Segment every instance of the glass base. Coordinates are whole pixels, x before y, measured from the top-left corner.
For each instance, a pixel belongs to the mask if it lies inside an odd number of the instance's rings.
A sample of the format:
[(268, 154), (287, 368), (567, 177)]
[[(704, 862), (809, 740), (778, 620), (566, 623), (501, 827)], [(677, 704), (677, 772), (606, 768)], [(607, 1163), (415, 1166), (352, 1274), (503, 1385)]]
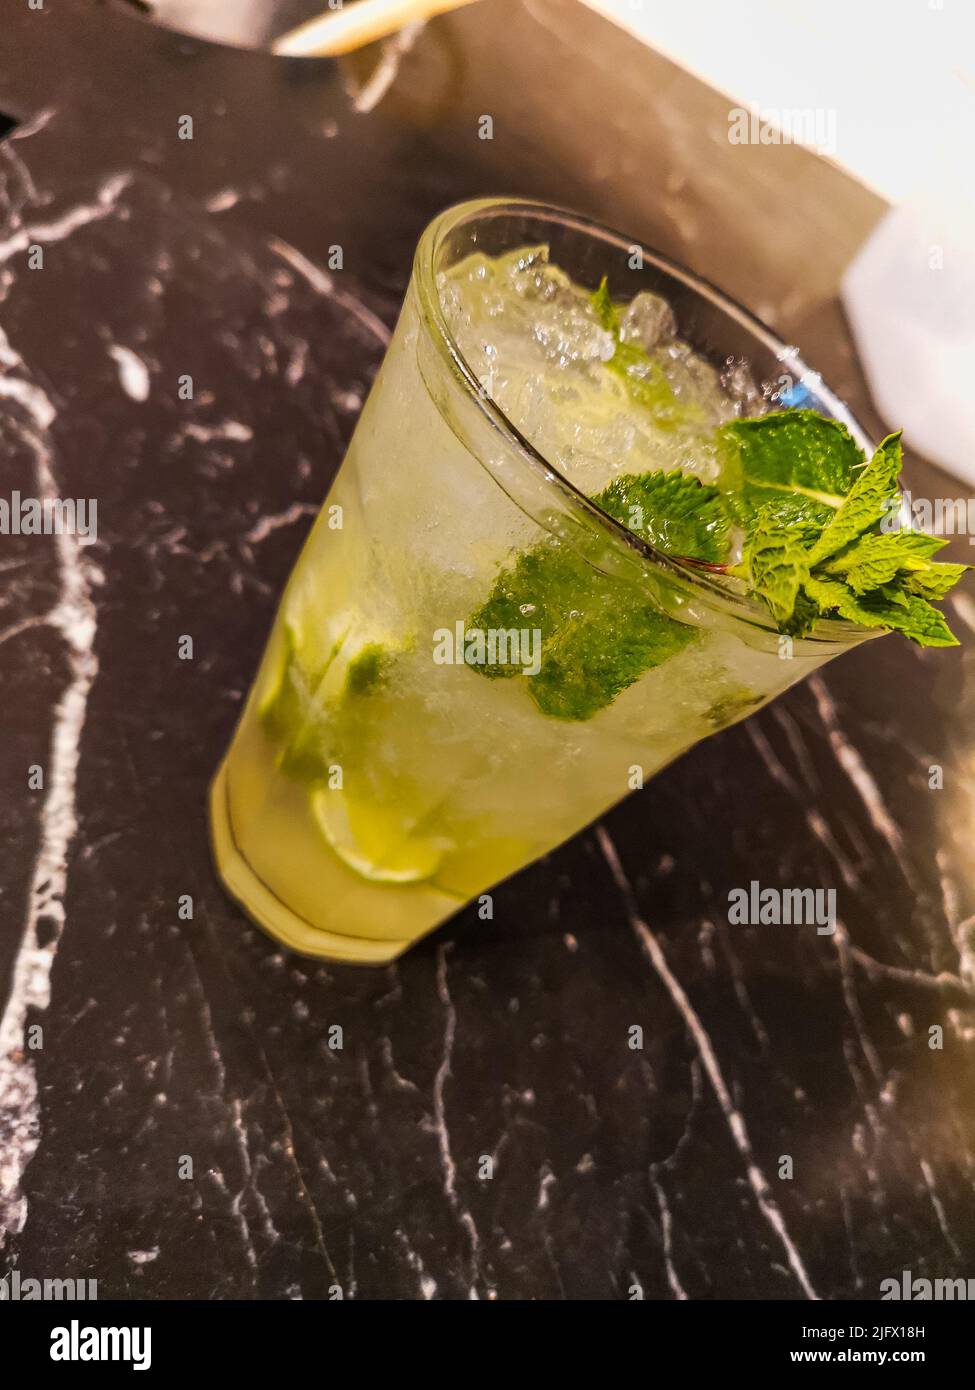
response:
[(226, 764), (222, 763), (213, 781), (210, 791), (210, 831), (215, 862), (223, 885), (254, 922), (272, 937), (298, 953), (308, 956), (358, 964), (383, 964), (396, 960), (416, 939), (376, 940), (333, 932), (315, 926), (288, 908), (253, 871), (241, 853), (235, 841), (229, 815)]

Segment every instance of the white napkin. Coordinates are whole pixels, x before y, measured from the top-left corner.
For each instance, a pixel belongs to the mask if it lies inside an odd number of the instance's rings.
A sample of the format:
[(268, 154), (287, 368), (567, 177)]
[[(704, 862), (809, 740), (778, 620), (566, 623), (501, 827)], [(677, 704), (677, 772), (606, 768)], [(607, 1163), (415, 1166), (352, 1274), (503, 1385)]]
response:
[[(903, 427), (905, 442), (969, 484), (975, 484), (975, 203), (962, 192), (950, 198), (929, 199), (894, 207), (882, 218), (847, 269), (842, 280), (842, 296), (877, 409), (890, 429)], [(970, 171), (960, 166), (958, 176), (964, 180)]]

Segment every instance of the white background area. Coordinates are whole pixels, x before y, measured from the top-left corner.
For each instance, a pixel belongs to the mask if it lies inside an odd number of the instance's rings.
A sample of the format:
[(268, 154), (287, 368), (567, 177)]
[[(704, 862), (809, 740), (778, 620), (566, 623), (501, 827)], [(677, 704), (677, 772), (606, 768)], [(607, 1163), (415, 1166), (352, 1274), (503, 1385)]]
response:
[(891, 202), (933, 199), (944, 206), (975, 199), (975, 0), (764, 0), (586, 0), (590, 5), (743, 106), (756, 103), (760, 109), (823, 108), (836, 112), (836, 161)]

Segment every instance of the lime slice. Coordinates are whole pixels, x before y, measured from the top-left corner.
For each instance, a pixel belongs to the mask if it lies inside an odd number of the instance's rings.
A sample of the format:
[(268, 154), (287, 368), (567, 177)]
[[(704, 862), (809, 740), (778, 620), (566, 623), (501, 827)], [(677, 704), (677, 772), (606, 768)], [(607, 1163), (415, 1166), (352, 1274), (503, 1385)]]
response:
[(314, 818), (331, 848), (351, 868), (370, 881), (404, 884), (426, 880), (435, 874), (445, 854), (451, 847), (451, 841), (411, 833), (416, 819), (388, 807), (351, 800), (342, 790), (318, 787), (310, 793), (310, 802)]

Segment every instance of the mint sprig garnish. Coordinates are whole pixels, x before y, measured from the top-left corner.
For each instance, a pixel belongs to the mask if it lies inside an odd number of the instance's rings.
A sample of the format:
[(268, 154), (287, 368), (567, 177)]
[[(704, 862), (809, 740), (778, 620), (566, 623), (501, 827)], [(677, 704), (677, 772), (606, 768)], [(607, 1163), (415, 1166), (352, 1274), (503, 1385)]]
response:
[(732, 423), (721, 428), (725, 444), (738, 449), (731, 461), (731, 474), (738, 484), (728, 495), (730, 509), (745, 527), (741, 562), (728, 570), (746, 581), (750, 592), (765, 602), (783, 633), (808, 637), (822, 617), (841, 618), (867, 628), (897, 631), (924, 647), (958, 645), (941, 613), (929, 600), (944, 597), (968, 567), (938, 563), (931, 558), (945, 542), (918, 532), (880, 530), (881, 524), (899, 512), (902, 453), (899, 431), (884, 439), (868, 463), (845, 427), (809, 411), (793, 411)]

